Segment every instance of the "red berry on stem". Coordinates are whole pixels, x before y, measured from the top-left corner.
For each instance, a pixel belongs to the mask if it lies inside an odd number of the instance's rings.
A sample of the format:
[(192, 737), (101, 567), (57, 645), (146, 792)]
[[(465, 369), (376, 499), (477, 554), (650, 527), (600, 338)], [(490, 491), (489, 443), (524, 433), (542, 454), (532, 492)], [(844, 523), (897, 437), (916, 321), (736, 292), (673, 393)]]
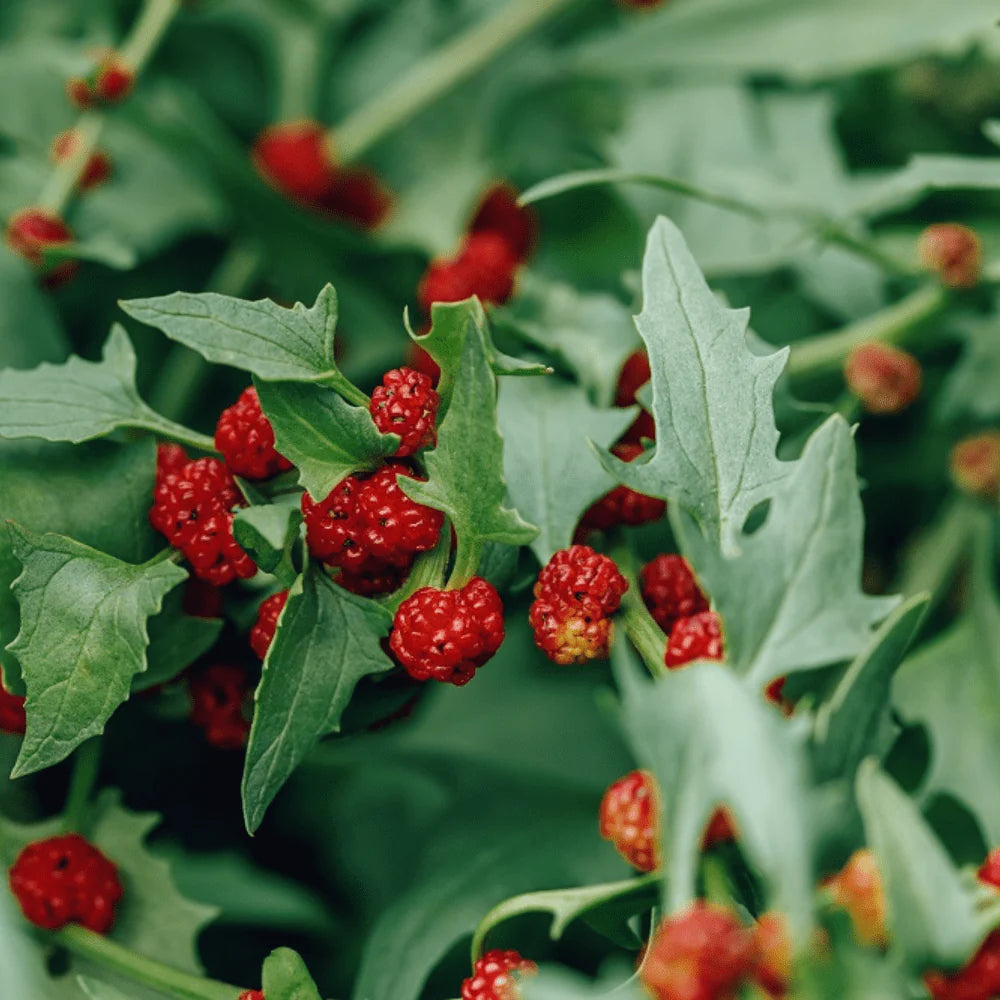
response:
[(418, 297), (422, 308), (428, 313), (433, 302), (458, 302), (475, 295), (485, 303), (502, 304), (509, 299), (513, 291), (517, 259), (505, 238), (493, 232), (485, 231), (473, 234), (467, 238), (457, 257), (438, 260), (431, 263), (418, 289)]
[(274, 594), (265, 599), (259, 607), (257, 618), (251, 630), (249, 638), (250, 644), (253, 650), (260, 659), (264, 660), (275, 634), (278, 619), (287, 602), (289, 591), (285, 589)]
[(709, 610), (708, 601), (700, 588), (686, 559), (678, 554), (660, 554), (641, 568), (640, 579), (643, 598), (652, 616), (664, 632), (669, 633), (673, 625), (679, 619)]
[(667, 643), (665, 655), (665, 663), (668, 668), (674, 669), (700, 659), (721, 660), (723, 655), (723, 645), (721, 619), (715, 612), (703, 611), (689, 617), (678, 619), (672, 627)]
[(116, 866), (97, 849), (76, 833), (33, 842), (22, 850), (9, 873), (10, 887), (26, 918), (35, 925), (47, 930), (56, 930), (70, 923), (76, 923), (98, 934), (107, 933), (114, 921), (116, 903), (122, 898), (123, 890)]
[(238, 1000), (266, 1000), (263, 991), (251, 990), (249, 991), (245, 991), (239, 995)]
[(194, 674), (189, 679), (188, 684), (191, 701), (191, 721), (204, 730), (206, 739), (212, 745), (220, 749), (239, 749), (245, 745), (251, 727), (246, 712), (251, 694), (248, 676), (242, 668), (226, 664), (216, 664)]
[(0, 731), (16, 735), (23, 735), (26, 730), (25, 697), (16, 695), (8, 691), (1, 678), (0, 681)]
[(600, 808), (599, 824), (601, 836), (611, 841), (620, 855), (641, 872), (650, 872), (659, 867), (659, 817), (655, 780), (648, 771), (634, 770), (606, 789)]
[[(637, 526), (659, 520), (666, 512), (666, 502), (640, 493), (620, 484), (593, 504), (582, 517), (576, 533), (577, 538), (584, 538), (589, 531), (606, 531), (621, 525)], [(611, 452), (625, 462), (631, 462), (644, 453), (641, 445), (625, 442), (614, 445)]]
[(844, 366), (844, 378), (849, 389), (861, 402), (867, 412), (877, 415), (892, 415), (904, 411), (919, 397), (922, 384), (922, 370), (918, 361), (909, 353), (893, 346), (874, 341), (857, 346), (851, 353)]
[(518, 192), (511, 184), (501, 182), (488, 189), (481, 198), (469, 228), (470, 233), (492, 232), (502, 237), (508, 244), (516, 260), (523, 261), (529, 257), (536, 243), (538, 226), (537, 216), (533, 209), (518, 205)]
[(918, 258), (925, 268), (938, 274), (943, 284), (950, 288), (961, 289), (973, 288), (979, 283), (982, 272), (982, 251), (978, 235), (968, 227), (952, 223), (934, 224), (924, 230), (918, 241)]
[(643, 984), (656, 1000), (734, 1000), (743, 984), (750, 978), (757, 965), (759, 955), (757, 937), (742, 924), (730, 910), (720, 905), (698, 901), (684, 911), (663, 920), (652, 937), (640, 974)]
[(281, 472), (292, 468), (292, 463), (275, 450), (274, 431), (269, 421), (262, 411), (256, 389), (251, 386), (243, 391), (236, 403), (223, 410), (217, 422), (214, 441), (215, 445), (233, 474), (252, 480), (268, 479)]
[(533, 974), (538, 971), (535, 963), (522, 957), (517, 951), (495, 949), (486, 952), (475, 962), (472, 975), (464, 980), (461, 987), (461, 1000), (519, 1000), (518, 980), (520, 976)]
[(369, 408), (373, 421), (380, 432), (397, 434), (401, 439), (395, 455), (399, 457), (409, 456), (421, 448), (433, 446), (436, 439), (435, 422), (440, 399), (428, 376), (411, 368), (403, 367), (389, 371), (383, 377), (381, 385), (376, 387), (372, 394)]
[(338, 172), (328, 147), (325, 130), (317, 121), (303, 120), (275, 124), (262, 131), (255, 141), (251, 155), (258, 172), (280, 192), (295, 200), (314, 207), (330, 194), (337, 181)]
[(44, 265), (45, 251), (71, 243), (74, 237), (72, 232), (62, 218), (43, 209), (35, 208), (28, 208), (17, 213), (9, 219), (6, 231), (6, 240), (11, 249), (37, 267)]
[[(107, 181), (112, 172), (111, 161), (105, 153), (96, 150), (89, 157), (78, 182), (78, 187), (82, 190), (88, 190)], [(75, 129), (69, 129), (57, 135), (52, 144), (51, 151), (52, 159), (57, 163), (70, 159), (78, 147), (80, 139), (79, 134)]]
[(402, 603), (396, 613), (390, 638), (390, 648), (397, 659), (411, 676), (420, 681), (431, 679), (461, 686), (471, 680), (477, 670), (497, 652), (504, 638), (503, 604), (495, 588), (481, 577), (474, 577), (460, 589), (444, 590), (431, 587), (423, 587)]
[(133, 70), (112, 53), (105, 58), (98, 69), (94, 82), (93, 93), (99, 103), (108, 104), (116, 103), (128, 95), (134, 85), (135, 77)]
[(958, 488), (968, 495), (995, 503), (1000, 501), (1000, 431), (988, 431), (962, 440), (952, 450), (950, 456), (950, 476)]

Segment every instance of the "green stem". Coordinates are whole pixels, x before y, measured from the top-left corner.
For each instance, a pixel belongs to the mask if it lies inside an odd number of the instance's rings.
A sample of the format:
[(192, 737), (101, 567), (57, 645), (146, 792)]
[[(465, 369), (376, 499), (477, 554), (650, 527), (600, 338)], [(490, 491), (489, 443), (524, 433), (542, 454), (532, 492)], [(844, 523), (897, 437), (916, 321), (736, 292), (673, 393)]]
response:
[(484, 66), (510, 45), (572, 5), (578, 0), (510, 0), (505, 7), (445, 45), (417, 65), (370, 103), (354, 112), (329, 133), (328, 141), (339, 161), (357, 160), (387, 134), (400, 125), (411, 120), (417, 113)]
[(880, 341), (901, 346), (910, 344), (927, 323), (941, 314), (950, 301), (949, 293), (942, 285), (934, 283), (922, 287), (898, 302), (865, 319), (849, 325), (838, 331), (793, 344), (786, 371), (794, 380), (827, 374), (840, 368), (853, 348), (868, 341)]
[(235, 1000), (242, 992), (241, 988), (217, 981), (192, 975), (136, 953), (109, 939), (76, 925), (70, 925), (53, 934), (53, 939), (73, 954), (126, 977), (132, 981), (159, 991), (179, 1000)]
[(73, 768), (64, 811), (63, 825), (66, 832), (76, 832), (86, 835), (89, 825), (89, 805), (100, 767), (101, 742), (99, 737), (94, 737), (81, 745), (74, 755)]
[(413, 567), (403, 587), (383, 600), (384, 605), (394, 614), (401, 604), (419, 589), (426, 586), (441, 588), (451, 549), (451, 535), (450, 526), (446, 524), (442, 529), (438, 543), (431, 551), (423, 553), (415, 560)]
[(38, 200), (38, 207), (55, 215), (62, 215), (76, 189), (78, 184), (97, 145), (105, 120), (103, 113), (96, 111), (87, 111), (82, 114), (73, 130), (76, 138), (76, 144), (72, 155), (61, 161), (53, 168)]
[(346, 400), (355, 405), (367, 408), (370, 402), (369, 396), (356, 386), (337, 369), (322, 379), (322, 384), (334, 390)]
[(665, 675), (667, 671), (665, 664), (666, 636), (652, 617), (641, 596), (641, 589), (636, 575), (631, 551), (623, 542), (612, 548), (611, 557), (628, 583), (628, 588), (623, 598), (621, 608), (621, 620), (631, 641), (642, 657), (652, 675), (656, 677)]
[(818, 235), (823, 242), (840, 247), (875, 264), (891, 275), (903, 276), (915, 274), (914, 268), (907, 266), (897, 259), (885, 253), (872, 243), (853, 234), (841, 224), (831, 220), (826, 226), (821, 228)]
[(283, 28), (278, 35), (276, 52), (278, 79), (277, 121), (284, 122), (313, 117), (321, 71), (324, 49), (323, 40), (315, 23), (295, 19), (281, 22)]
[(470, 540), (466, 536), (459, 534), (455, 560), (450, 577), (446, 585), (447, 589), (456, 589), (462, 587), (476, 574), (482, 555), (483, 543), (477, 538)]
[(192, 448), (216, 455), (214, 440), (211, 436), (204, 435), (182, 425), (165, 419), (151, 411), (148, 419), (135, 421), (132, 426), (150, 431), (156, 434)]
[(147, 0), (128, 34), (119, 47), (117, 55), (138, 75), (145, 66), (160, 43), (174, 18), (181, 8), (181, 0)]

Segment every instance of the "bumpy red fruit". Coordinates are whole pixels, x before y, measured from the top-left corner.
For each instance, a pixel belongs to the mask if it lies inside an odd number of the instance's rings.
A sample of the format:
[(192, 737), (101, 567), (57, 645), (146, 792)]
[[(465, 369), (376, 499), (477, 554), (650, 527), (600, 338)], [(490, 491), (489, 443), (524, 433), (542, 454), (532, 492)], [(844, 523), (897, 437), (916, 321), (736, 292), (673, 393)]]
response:
[(25, 697), (10, 693), (0, 679), (0, 731), (17, 735), (24, 734), (26, 728)]
[(715, 612), (705, 611), (689, 617), (678, 619), (672, 627), (667, 643), (665, 655), (665, 663), (668, 668), (674, 669), (700, 659), (721, 660), (723, 653), (723, 646), (721, 620)]
[(337, 182), (337, 168), (328, 150), (324, 128), (317, 122), (304, 120), (276, 124), (263, 130), (255, 141), (251, 155), (258, 172), (279, 191), (295, 200), (313, 207), (321, 203), (335, 187)]
[(437, 543), (443, 521), (442, 513), (412, 501), (396, 483), (397, 473), (418, 479), (405, 465), (391, 462), (370, 476), (347, 476), (322, 502), (315, 502), (307, 492), (301, 500), (310, 552), (317, 558), (340, 568), (355, 577), (383, 574), (387, 567), (407, 568), (416, 553), (429, 550)]
[(497, 652), (504, 638), (503, 606), (497, 590), (483, 578), (473, 577), (463, 588), (454, 590), (442, 590), (430, 587), (422, 588), (401, 604), (395, 615), (390, 642), (391, 651), (411, 676), (420, 681), (431, 679), (461, 686), (471, 680), (477, 670)]
[(376, 387), (372, 394), (369, 408), (373, 421), (380, 432), (397, 434), (401, 439), (395, 455), (399, 457), (409, 456), (421, 448), (433, 446), (436, 439), (435, 420), (440, 399), (428, 376), (411, 368), (404, 367), (389, 371), (383, 377), (381, 385)]
[(480, 201), (469, 228), (471, 233), (492, 232), (502, 237), (508, 244), (517, 261), (525, 261), (530, 255), (537, 240), (538, 223), (536, 214), (531, 208), (518, 205), (518, 193), (512, 185), (505, 183), (498, 183), (486, 191)]
[(115, 917), (115, 904), (122, 898), (123, 890), (116, 866), (97, 849), (76, 833), (55, 837), (29, 844), (19, 855), (9, 873), (10, 887), (26, 918), (36, 926), (54, 931), (73, 922), (99, 934), (104, 934), (111, 928)]
[(1000, 431), (988, 431), (962, 440), (952, 450), (950, 456), (950, 470), (952, 479), (958, 488), (968, 495), (994, 502), (1000, 501)]
[(567, 549), (556, 552), (542, 570), (533, 590), (535, 599), (529, 610), (529, 621), (533, 630), (536, 644), (555, 662), (562, 664), (583, 663), (591, 659), (607, 657), (612, 633), (611, 615), (617, 610), (629, 585), (612, 560), (585, 545), (574, 545)]
[(268, 479), (281, 472), (292, 468), (292, 463), (276, 451), (274, 432), (269, 421), (262, 411), (256, 389), (251, 386), (243, 391), (236, 403), (223, 410), (218, 420), (214, 439), (216, 448), (222, 455), (233, 474), (252, 480)]
[(157, 457), (156, 474), (157, 480), (171, 474), (178, 473), (190, 460), (183, 447), (172, 443), (160, 443), (157, 448)]
[(248, 676), (242, 668), (226, 664), (216, 664), (194, 674), (189, 679), (188, 685), (191, 702), (191, 721), (204, 730), (206, 740), (212, 745), (220, 749), (239, 749), (246, 744), (250, 724), (247, 713), (251, 691)]
[(958, 289), (968, 289), (977, 286), (982, 272), (982, 253), (980, 241), (976, 233), (967, 227), (952, 223), (931, 225), (922, 234), (918, 242), (918, 258), (924, 267), (937, 273), (946, 286)]
[(649, 772), (636, 769), (612, 784), (605, 793), (600, 808), (599, 824), (601, 836), (611, 841), (619, 853), (639, 871), (650, 872), (659, 867), (659, 820), (655, 780)]
[(259, 607), (257, 619), (251, 630), (249, 639), (252, 649), (261, 660), (265, 659), (268, 650), (273, 640), (280, 614), (287, 602), (289, 592), (287, 589), (278, 592), (265, 599)]
[(521, 976), (533, 974), (538, 971), (535, 963), (522, 957), (517, 951), (495, 949), (486, 952), (474, 964), (472, 976), (464, 980), (461, 987), (461, 1000), (519, 1000), (520, 994), (517, 981)]
[[(662, 500), (639, 493), (621, 484), (593, 504), (584, 514), (577, 530), (577, 539), (584, 538), (589, 531), (606, 531), (620, 525), (637, 526), (661, 519), (666, 510), (666, 504)], [(631, 462), (643, 453), (643, 446), (623, 441), (612, 448), (612, 453), (625, 462)]]
[(687, 617), (709, 609), (708, 601), (700, 588), (688, 563), (682, 556), (675, 554), (660, 554), (640, 570), (640, 579), (643, 598), (652, 616), (664, 631), (668, 633), (679, 618)]
[(874, 854), (869, 849), (860, 849), (853, 854), (839, 873), (827, 880), (826, 885), (834, 902), (845, 909), (850, 917), (857, 940), (867, 946), (887, 947), (889, 939), (886, 914), (886, 906), (881, 877)]
[(469, 235), (457, 257), (432, 261), (417, 291), (421, 307), (428, 313), (433, 302), (454, 302), (477, 296), (485, 303), (502, 304), (509, 299), (513, 291), (515, 274), (518, 261), (507, 240), (494, 232), (485, 231)]
[[(80, 190), (89, 190), (107, 181), (112, 172), (111, 162), (107, 155), (100, 151), (95, 151), (89, 157), (77, 183)], [(58, 164), (71, 158), (77, 150), (80, 140), (79, 133), (74, 129), (69, 129), (57, 135), (51, 146), (51, 157)]]
[(11, 249), (37, 267), (43, 266), (45, 251), (72, 243), (73, 233), (61, 217), (40, 208), (28, 208), (17, 213), (9, 219), (6, 231), (6, 240)]
[(650, 942), (640, 976), (647, 990), (658, 1000), (733, 1000), (742, 986), (751, 976), (758, 963), (758, 943), (754, 934), (742, 925), (735, 915), (725, 907), (698, 901), (681, 913), (666, 918), (659, 926)]
[(876, 342), (870, 342), (857, 346), (848, 357), (844, 367), (845, 382), (850, 390), (860, 401), (867, 412), (877, 415), (892, 415), (904, 411), (919, 397), (922, 383), (922, 369), (917, 359), (907, 352), (893, 346)]
[(249, 991), (245, 991), (239, 995), (238, 1000), (266, 1000), (263, 991), (251, 990)]
[(204, 458), (184, 464), (176, 471), (158, 476), (154, 492), (154, 502), (149, 516), (154, 528), (164, 534), (170, 543), (184, 554), (198, 577), (217, 586), (222, 586), (237, 578), (250, 578), (256, 571), (256, 566), (235, 540), (232, 531), (232, 509), (246, 505), (228, 469), (220, 460)]

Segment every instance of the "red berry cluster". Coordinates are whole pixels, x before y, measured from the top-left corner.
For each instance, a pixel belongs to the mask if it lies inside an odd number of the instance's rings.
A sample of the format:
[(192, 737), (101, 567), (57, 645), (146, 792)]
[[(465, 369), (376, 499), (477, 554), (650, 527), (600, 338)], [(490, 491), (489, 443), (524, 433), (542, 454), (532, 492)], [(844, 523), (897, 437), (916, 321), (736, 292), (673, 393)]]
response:
[(537, 973), (537, 966), (534, 962), (524, 959), (517, 951), (495, 949), (486, 952), (475, 962), (472, 975), (464, 980), (461, 987), (461, 1000), (518, 1000), (521, 994), (518, 988), (518, 979), (522, 976)]
[(25, 697), (10, 693), (0, 679), (0, 731), (17, 735), (23, 734), (26, 728)]
[(342, 480), (326, 498), (318, 503), (306, 492), (301, 501), (306, 529), (307, 544), (312, 555), (330, 565), (340, 567), (348, 576), (347, 583), (361, 584), (361, 578), (397, 578), (392, 572), (408, 568), (416, 554), (431, 549), (437, 543), (443, 522), (443, 514), (410, 499), (397, 484), (397, 474), (418, 478), (402, 463), (389, 463), (374, 473), (351, 475)]
[(277, 625), (278, 619), (287, 601), (289, 592), (287, 589), (278, 592), (265, 599), (259, 607), (256, 621), (250, 632), (249, 641), (253, 650), (261, 660), (264, 660), (273, 640)]
[[(994, 930), (988, 935), (968, 962), (958, 972), (947, 974), (935, 971), (926, 973), (924, 980), (934, 1000), (990, 1000), (1000, 994), (1000, 931)], [(991, 851), (977, 873), (979, 881), (995, 889), (1000, 889), (1000, 848)]]
[(655, 621), (668, 635), (677, 620), (708, 610), (709, 605), (686, 559), (676, 554), (660, 554), (640, 570), (640, 580), (643, 599)]
[(401, 441), (395, 453), (396, 458), (408, 456), (425, 447), (432, 447), (436, 440), (435, 424), (440, 397), (433, 387), (433, 381), (428, 375), (409, 367), (403, 367), (386, 372), (381, 383), (372, 393), (369, 409), (373, 421), (380, 432), (397, 434)]
[(188, 679), (188, 687), (191, 703), (191, 721), (205, 732), (205, 737), (209, 744), (220, 749), (239, 749), (246, 744), (250, 726), (247, 714), (251, 690), (248, 676), (242, 668), (227, 664), (217, 664), (191, 674)]
[(330, 149), (325, 129), (316, 121), (304, 120), (276, 124), (262, 131), (254, 143), (252, 158), (259, 173), (280, 192), (305, 207), (364, 229), (374, 229), (385, 219), (391, 208), (392, 196), (375, 174), (365, 167), (351, 168), (337, 164)]
[(49, 930), (56, 930), (70, 923), (75, 923), (102, 935), (110, 929), (114, 921), (116, 903), (122, 898), (123, 890), (116, 866), (97, 849), (76, 833), (55, 837), (29, 844), (19, 855), (9, 873), (10, 887), (26, 918), (37, 926)]
[(88, 77), (74, 77), (67, 82), (67, 93), (73, 103), (81, 109), (116, 104), (125, 98), (130, 92), (134, 84), (135, 76), (133, 69), (128, 65), (114, 52), (108, 52), (102, 58), (93, 72)]
[(214, 441), (215, 445), (233, 474), (251, 480), (268, 479), (281, 472), (292, 468), (292, 463), (275, 451), (275, 440), (273, 428), (262, 411), (256, 389), (251, 386), (243, 391), (236, 403), (223, 410), (217, 422)]
[(483, 578), (474, 577), (460, 589), (443, 590), (431, 587), (421, 588), (401, 604), (395, 615), (389, 648), (413, 679), (424, 681), (430, 679), (462, 686), (472, 679), (476, 671), (496, 653), (505, 638), (503, 606), (497, 590)]
[(675, 669), (699, 659), (721, 660), (723, 656), (723, 639), (721, 618), (713, 611), (703, 611), (687, 617), (678, 619), (671, 628), (665, 651), (665, 663), (668, 668)]
[(517, 205), (517, 192), (507, 184), (496, 184), (485, 193), (475, 213), (464, 241), (454, 257), (438, 259), (430, 264), (419, 286), (418, 295), (421, 307), (428, 314), (433, 302), (457, 302), (476, 295), (485, 303), (502, 304), (509, 299), (513, 291), (517, 268), (530, 254), (537, 239), (537, 226), (534, 213)]
[[(597, 501), (583, 514), (576, 533), (577, 539), (583, 539), (590, 531), (607, 531), (619, 525), (637, 526), (661, 519), (666, 510), (666, 504), (662, 500), (639, 493), (624, 485), (619, 485)], [(620, 442), (612, 447), (611, 452), (625, 462), (631, 462), (642, 454), (644, 450), (641, 445), (627, 442)]]
[[(110, 178), (112, 171), (111, 161), (107, 155), (100, 151), (95, 151), (89, 157), (78, 181), (78, 187), (82, 190), (88, 190), (105, 182)], [(79, 145), (80, 139), (79, 133), (74, 129), (69, 129), (58, 134), (52, 143), (50, 152), (54, 162), (61, 163), (71, 158), (75, 153)]]
[(176, 451), (162, 453), (157, 465), (174, 471), (158, 472), (150, 518), (151, 524), (166, 537), (170, 544), (182, 552), (191, 565), (196, 576), (216, 586), (222, 586), (237, 578), (249, 578), (255, 574), (257, 567), (235, 540), (232, 529), (232, 510), (246, 505), (227, 467), (218, 459), (204, 458), (177, 465)]
[(612, 560), (585, 545), (574, 545), (555, 553), (540, 573), (533, 591), (535, 598), (529, 611), (529, 619), (536, 643), (554, 662), (562, 664), (581, 663), (608, 656), (613, 626), (610, 616), (617, 610), (629, 584)]

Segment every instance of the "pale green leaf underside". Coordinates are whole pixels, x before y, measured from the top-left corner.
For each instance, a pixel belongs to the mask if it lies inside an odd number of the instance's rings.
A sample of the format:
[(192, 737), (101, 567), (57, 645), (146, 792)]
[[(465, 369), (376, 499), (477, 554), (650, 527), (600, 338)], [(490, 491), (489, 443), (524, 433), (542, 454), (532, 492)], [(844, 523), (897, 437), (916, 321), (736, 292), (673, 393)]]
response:
[(247, 751), (243, 782), (244, 813), (248, 830), (255, 831), (274, 796), (311, 748), (323, 736), (335, 731), (357, 684), (363, 677), (388, 671), (394, 665), (382, 650), (381, 641), (391, 626), (391, 614), (378, 604), (351, 594), (333, 583), (320, 568), (311, 565), (293, 586), (265, 661), (262, 678), (256, 693), (256, 708)]
[(12, 587), (20, 605), (21, 629), (11, 648), (20, 661), (27, 690), (27, 730), (14, 771), (18, 777), (58, 763), (86, 739), (101, 732), (114, 710), (127, 698), (133, 676), (146, 670), (147, 620), (160, 610), (164, 596), (188, 576), (184, 570), (169, 561), (133, 566), (59, 535), (36, 535), (11, 524), (12, 551), (24, 568)]
[(269, 1000), (322, 1000), (302, 958), (295, 952), (287, 948), (279, 948), (272, 952), (264, 961), (262, 972), (262, 991)]

